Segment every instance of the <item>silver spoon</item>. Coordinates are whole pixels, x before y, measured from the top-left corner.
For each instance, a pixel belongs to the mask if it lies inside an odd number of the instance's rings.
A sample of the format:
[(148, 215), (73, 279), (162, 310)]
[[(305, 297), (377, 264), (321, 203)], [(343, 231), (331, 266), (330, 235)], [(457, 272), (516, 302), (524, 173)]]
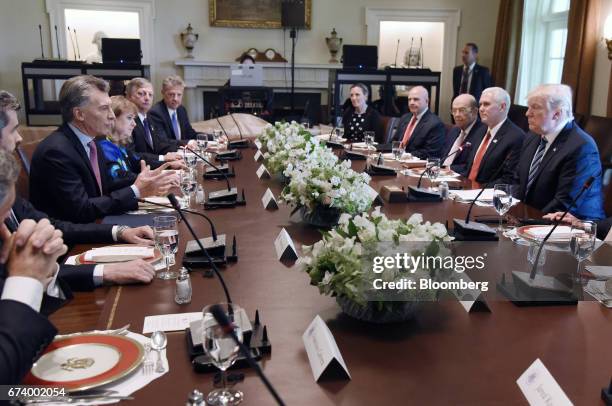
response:
[(161, 358), (161, 351), (165, 349), (167, 344), (167, 338), (166, 334), (162, 331), (154, 331), (151, 336), (151, 348), (157, 352), (157, 356), (156, 367), (155, 372), (160, 373), (165, 371)]

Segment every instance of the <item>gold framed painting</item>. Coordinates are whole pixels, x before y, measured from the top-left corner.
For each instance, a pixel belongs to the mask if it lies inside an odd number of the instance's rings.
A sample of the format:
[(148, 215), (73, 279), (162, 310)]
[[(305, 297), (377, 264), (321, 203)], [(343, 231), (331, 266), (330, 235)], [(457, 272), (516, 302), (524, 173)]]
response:
[[(269, 29), (282, 28), (281, 21), (281, 0), (209, 0), (209, 21), (211, 26), (218, 27), (253, 28), (265, 28)], [(312, 0), (305, 0), (304, 5), (305, 25), (307, 29), (311, 29), (312, 4)]]

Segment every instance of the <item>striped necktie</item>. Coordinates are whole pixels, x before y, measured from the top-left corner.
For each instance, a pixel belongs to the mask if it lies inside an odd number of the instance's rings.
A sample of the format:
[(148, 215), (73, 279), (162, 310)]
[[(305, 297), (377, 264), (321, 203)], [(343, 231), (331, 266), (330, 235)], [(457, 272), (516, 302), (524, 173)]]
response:
[(177, 115), (176, 111), (174, 111), (171, 118), (173, 129), (174, 134), (177, 140), (180, 140), (180, 135), (181, 137), (179, 125), (177, 119)]
[(143, 124), (145, 131), (145, 137), (146, 141), (150, 148), (154, 149), (153, 141), (150, 126), (147, 118), (144, 118), (143, 123)]
[(525, 193), (528, 193), (534, 181), (539, 168), (544, 156), (547, 142), (548, 142), (546, 138), (542, 136), (540, 143), (532, 161), (529, 172), (528, 177), (527, 187)]

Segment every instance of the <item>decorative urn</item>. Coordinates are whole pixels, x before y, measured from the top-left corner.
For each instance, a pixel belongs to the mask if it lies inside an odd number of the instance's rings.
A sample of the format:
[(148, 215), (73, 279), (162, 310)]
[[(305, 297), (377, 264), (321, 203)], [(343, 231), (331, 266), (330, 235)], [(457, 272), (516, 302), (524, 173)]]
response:
[(329, 50), (331, 54), (331, 58), (328, 63), (336, 64), (340, 62), (335, 58), (339, 50), (342, 45), (343, 39), (338, 37), (334, 27), (331, 33), (331, 37), (326, 37), (326, 43)]
[(181, 39), (182, 45), (186, 48), (187, 52), (186, 58), (190, 58), (190, 59), (194, 58), (193, 54), (192, 54), (195, 44), (199, 38), (199, 34), (193, 32), (193, 28), (189, 22), (188, 26), (184, 32), (180, 33), (180, 37)]

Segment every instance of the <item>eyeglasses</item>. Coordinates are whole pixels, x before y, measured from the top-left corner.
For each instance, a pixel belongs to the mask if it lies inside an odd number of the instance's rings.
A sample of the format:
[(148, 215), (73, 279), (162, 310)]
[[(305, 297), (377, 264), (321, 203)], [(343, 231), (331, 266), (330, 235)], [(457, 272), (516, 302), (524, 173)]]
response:
[(473, 110), (470, 108), (464, 107), (462, 108), (455, 108), (451, 109), (451, 113), (454, 114), (467, 114), (471, 112)]

